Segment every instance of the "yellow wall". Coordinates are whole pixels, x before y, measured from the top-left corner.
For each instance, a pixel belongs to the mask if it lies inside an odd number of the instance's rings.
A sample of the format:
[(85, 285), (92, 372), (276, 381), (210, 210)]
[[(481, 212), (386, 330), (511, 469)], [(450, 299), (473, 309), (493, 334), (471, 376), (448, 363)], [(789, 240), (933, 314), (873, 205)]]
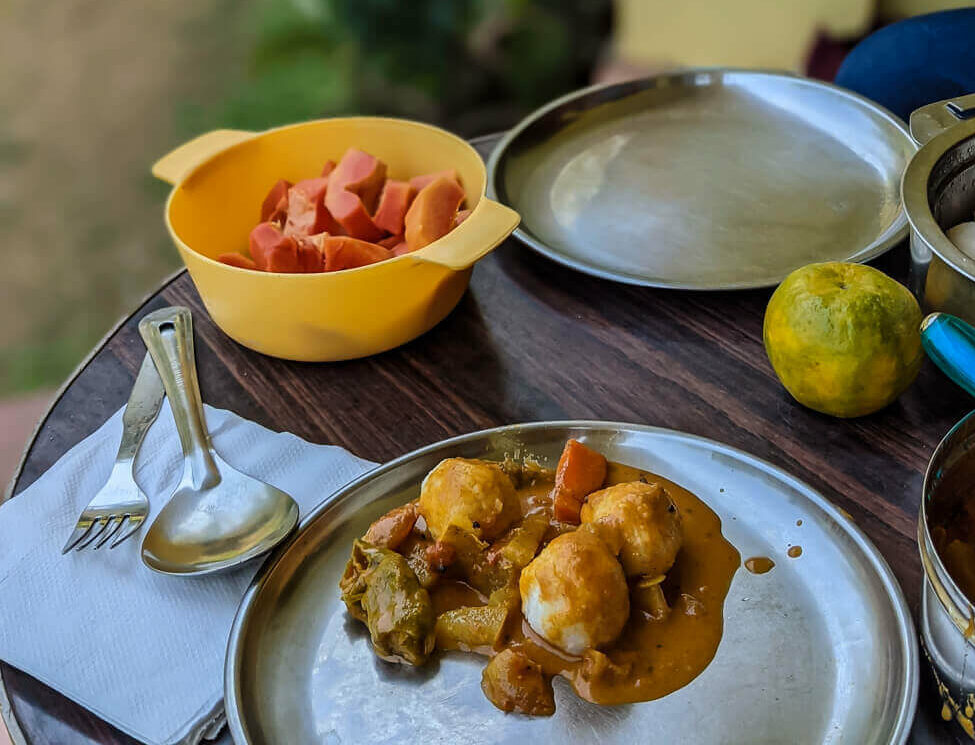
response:
[(617, 0), (616, 27), (614, 33), (614, 51), (619, 58), (636, 64), (753, 67), (801, 70), (819, 31), (825, 31), (835, 38), (856, 38), (868, 32), (876, 16), (889, 19), (971, 4), (962, 0), (883, 0), (879, 8), (873, 0), (800, 0), (793, 2), (764, 0)]

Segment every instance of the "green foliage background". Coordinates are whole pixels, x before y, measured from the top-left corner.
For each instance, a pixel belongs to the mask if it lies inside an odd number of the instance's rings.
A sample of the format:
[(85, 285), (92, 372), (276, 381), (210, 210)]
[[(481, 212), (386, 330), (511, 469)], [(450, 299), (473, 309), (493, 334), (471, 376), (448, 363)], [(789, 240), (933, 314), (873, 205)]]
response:
[(569, 4), (558, 0), (260, 0), (247, 22), (253, 43), (244, 77), (218, 105), (185, 107), (183, 126), (198, 131), (217, 125), (257, 129), (309, 118), (345, 113), (359, 113), (409, 117), (441, 123), (469, 136), (511, 125), (519, 116), (562, 93), (585, 84), (609, 30), (609, 0), (578, 0)]

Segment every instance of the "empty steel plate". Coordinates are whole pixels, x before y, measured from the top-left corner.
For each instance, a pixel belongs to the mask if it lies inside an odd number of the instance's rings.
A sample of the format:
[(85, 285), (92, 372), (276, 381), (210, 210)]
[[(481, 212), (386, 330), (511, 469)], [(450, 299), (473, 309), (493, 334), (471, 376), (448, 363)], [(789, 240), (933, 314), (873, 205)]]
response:
[(906, 237), (906, 223), (899, 192), (900, 176), (916, 148), (903, 122), (876, 104), (836, 86), (784, 73), (714, 69), (682, 72), (575, 92), (542, 108), (513, 129), (501, 142), (489, 162), (490, 194), (520, 212), (523, 221), (515, 236), (551, 259), (593, 275), (648, 286), (706, 290), (772, 286), (797, 267), (817, 261), (867, 261)]

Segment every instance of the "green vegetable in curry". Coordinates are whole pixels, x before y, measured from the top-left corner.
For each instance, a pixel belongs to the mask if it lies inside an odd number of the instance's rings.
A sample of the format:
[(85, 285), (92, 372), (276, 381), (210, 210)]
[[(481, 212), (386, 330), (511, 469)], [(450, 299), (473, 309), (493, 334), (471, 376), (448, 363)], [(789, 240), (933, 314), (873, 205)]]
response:
[(403, 556), (389, 549), (379, 548), (357, 539), (340, 584), (342, 598), (353, 616), (367, 624), (377, 656), (387, 661), (423, 665), (435, 645), (435, 618), (429, 594), (420, 584), (415, 574)]

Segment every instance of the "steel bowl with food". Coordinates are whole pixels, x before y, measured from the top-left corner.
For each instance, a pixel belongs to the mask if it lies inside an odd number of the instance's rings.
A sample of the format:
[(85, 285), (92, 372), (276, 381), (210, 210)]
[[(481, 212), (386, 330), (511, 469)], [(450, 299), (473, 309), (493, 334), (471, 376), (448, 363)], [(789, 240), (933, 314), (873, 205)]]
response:
[[(174, 185), (164, 210), (168, 230), (210, 315), (219, 327), (238, 343), (267, 355), (302, 361), (330, 361), (362, 357), (398, 346), (429, 330), (453, 309), (465, 291), (474, 263), (503, 241), (520, 222), (517, 213), (485, 197), (486, 171), (478, 154), (467, 142), (443, 130), (416, 122), (384, 118), (360, 117), (311, 121), (260, 132), (220, 130), (204, 134), (167, 154), (152, 167), (153, 175)], [(471, 215), (446, 235), (416, 251), (365, 266), (332, 272), (284, 273), (243, 269), (216, 261), (220, 255), (244, 250), (269, 188), (280, 178), (294, 182), (318, 176), (324, 162), (339, 159), (350, 148), (359, 148), (384, 161), (392, 178), (407, 179), (417, 174), (456, 170)]]
[(902, 198), (911, 229), (912, 287), (926, 310), (948, 312), (975, 324), (975, 256), (958, 246), (952, 238), (958, 226), (975, 221), (975, 119), (975, 94), (933, 103), (914, 111), (910, 118), (911, 134), (921, 147), (906, 169), (902, 181)]
[[(923, 585), (920, 630), (925, 654), (934, 673), (943, 706), (942, 715), (945, 720), (953, 720), (970, 739), (975, 739), (975, 563), (975, 445), (975, 412), (971, 412), (954, 426), (937, 447), (926, 470), (918, 524), (918, 541), (925, 577)], [(922, 342), (930, 358), (953, 380), (975, 397), (975, 329), (960, 318), (937, 311), (922, 322)]]

